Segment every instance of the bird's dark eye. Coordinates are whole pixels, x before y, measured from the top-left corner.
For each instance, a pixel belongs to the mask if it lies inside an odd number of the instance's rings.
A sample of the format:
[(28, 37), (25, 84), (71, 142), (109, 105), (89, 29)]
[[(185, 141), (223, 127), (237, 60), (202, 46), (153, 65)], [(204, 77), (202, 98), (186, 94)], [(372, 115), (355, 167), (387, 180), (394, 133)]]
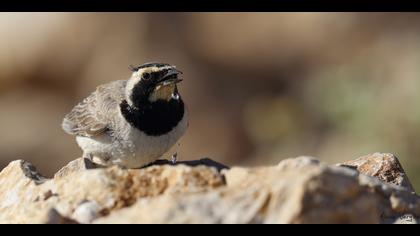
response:
[(147, 80), (151, 78), (151, 74), (146, 72), (142, 74), (142, 79)]

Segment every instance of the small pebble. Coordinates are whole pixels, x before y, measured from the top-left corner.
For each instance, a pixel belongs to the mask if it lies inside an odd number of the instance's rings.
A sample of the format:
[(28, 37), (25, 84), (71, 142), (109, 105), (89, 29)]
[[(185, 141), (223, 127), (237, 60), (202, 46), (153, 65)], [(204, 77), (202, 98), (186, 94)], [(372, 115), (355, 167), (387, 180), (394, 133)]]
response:
[(93, 201), (87, 201), (82, 203), (77, 207), (72, 215), (72, 218), (76, 220), (78, 222), (84, 224), (90, 223), (97, 218), (100, 217), (100, 213), (102, 209), (102, 208), (97, 202)]

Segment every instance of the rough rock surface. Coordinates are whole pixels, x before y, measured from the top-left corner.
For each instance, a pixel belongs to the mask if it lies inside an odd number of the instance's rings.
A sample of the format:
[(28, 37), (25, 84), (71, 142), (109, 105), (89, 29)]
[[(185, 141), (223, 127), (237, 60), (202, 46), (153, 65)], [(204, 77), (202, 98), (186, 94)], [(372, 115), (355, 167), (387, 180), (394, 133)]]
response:
[(350, 161), (337, 165), (341, 166), (354, 167), (361, 173), (371, 176), (375, 177), (382, 181), (404, 187), (413, 192), (414, 190), (397, 157), (392, 154), (388, 153), (374, 153), (374, 154), (363, 156), (355, 160)]
[(12, 162), (0, 172), (0, 223), (416, 223), (420, 216), (420, 199), (415, 193), (396, 157), (391, 154), (376, 153), (346, 163), (329, 166), (311, 157), (300, 157), (281, 161), (277, 166), (249, 168), (238, 167), (228, 168), (209, 159), (185, 162), (171, 165), (164, 160), (142, 169), (123, 169), (116, 167), (104, 168), (85, 159), (77, 159), (61, 169), (52, 179), (44, 178), (30, 163), (20, 160)]

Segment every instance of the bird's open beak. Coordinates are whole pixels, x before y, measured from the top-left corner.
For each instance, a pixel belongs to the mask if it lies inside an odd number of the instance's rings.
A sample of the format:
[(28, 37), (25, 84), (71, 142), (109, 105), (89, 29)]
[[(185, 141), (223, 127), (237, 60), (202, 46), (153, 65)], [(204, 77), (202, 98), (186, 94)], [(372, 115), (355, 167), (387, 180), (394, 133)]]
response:
[(180, 74), (182, 74), (182, 72), (174, 68), (169, 70), (168, 71), (160, 80), (159, 79), (158, 85), (165, 86), (171, 84), (179, 83), (183, 80), (177, 76)]

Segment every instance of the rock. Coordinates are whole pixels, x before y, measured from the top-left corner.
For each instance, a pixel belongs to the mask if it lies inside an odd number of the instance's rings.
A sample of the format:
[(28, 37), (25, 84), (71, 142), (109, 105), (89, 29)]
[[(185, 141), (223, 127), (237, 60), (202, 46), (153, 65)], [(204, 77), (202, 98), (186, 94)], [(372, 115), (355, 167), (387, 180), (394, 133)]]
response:
[(102, 166), (93, 162), (86, 158), (79, 158), (69, 163), (64, 167), (57, 172), (54, 176), (54, 178), (60, 178), (71, 174), (77, 172), (81, 172), (85, 170), (98, 168), (102, 168), (105, 166)]
[(96, 202), (94, 201), (88, 201), (81, 203), (75, 210), (72, 215), (72, 218), (76, 220), (77, 222), (86, 224), (91, 222), (95, 219), (101, 216), (102, 207)]
[[(208, 158), (201, 158), (203, 159), (196, 160), (182, 161), (176, 162), (177, 165), (182, 164), (184, 164), (190, 166), (195, 166), (204, 165), (209, 167), (213, 167), (217, 169), (219, 171), (226, 169), (229, 169), (229, 167), (227, 166), (212, 160)], [(146, 166), (146, 167), (156, 165), (172, 165), (174, 164), (170, 161), (165, 159), (160, 159)]]
[[(33, 167), (30, 176), (23, 166), (27, 166), (26, 162), (21, 160), (12, 162), (0, 172), (0, 223), (42, 223), (59, 222), (52, 219), (61, 217), (50, 217), (58, 215), (73, 220), (84, 214), (83, 203), (87, 201), (95, 201), (105, 213), (117, 209), (127, 207), (136, 202), (138, 198), (153, 197), (163, 194), (198, 193), (224, 185), (224, 179), (215, 168), (208, 168), (204, 166), (191, 167), (183, 165), (176, 166), (152, 166), (147, 168), (127, 170), (118, 167), (90, 169), (86, 167), (86, 160), (79, 159), (70, 163), (59, 171), (53, 179), (46, 179), (40, 184), (41, 177)], [(83, 216), (83, 223), (90, 218)], [(53, 207), (57, 214), (50, 213)]]
[(36, 223), (41, 222), (37, 219), (48, 220), (48, 212), (53, 206), (53, 198), (50, 198), (45, 201), (41, 201), (45, 195), (44, 185), (46, 185), (46, 181), (36, 170), (30, 163), (22, 160), (17, 160), (12, 162), (0, 172), (0, 223)]
[(62, 216), (56, 209), (52, 208), (48, 211), (47, 221), (44, 223), (51, 224), (77, 224), (78, 222), (69, 218)]
[(408, 178), (396, 156), (392, 154), (388, 153), (374, 153), (374, 154), (363, 156), (355, 160), (350, 161), (337, 165), (342, 166), (346, 166), (352, 168), (356, 168), (360, 173), (375, 177), (384, 182), (407, 188), (410, 191), (415, 192)]
[(250, 168), (240, 167), (229, 168), (209, 159), (181, 162), (174, 165), (164, 161), (158, 161), (153, 165), (139, 169), (122, 169), (118, 167), (102, 167), (83, 159), (77, 159), (61, 169), (51, 180), (41, 176), (31, 164), (21, 160), (12, 162), (0, 172), (0, 223), (417, 223), (420, 216), (420, 198), (410, 189), (404, 172), (396, 157), (390, 154), (374, 154), (337, 166), (330, 166), (311, 157), (301, 157), (284, 160), (275, 166)]
[(301, 168), (312, 165), (319, 165), (320, 162), (316, 158), (307, 156), (301, 156), (296, 158), (290, 159), (286, 159), (280, 162), (277, 167), (278, 168), (283, 170), (284, 169), (297, 168)]

